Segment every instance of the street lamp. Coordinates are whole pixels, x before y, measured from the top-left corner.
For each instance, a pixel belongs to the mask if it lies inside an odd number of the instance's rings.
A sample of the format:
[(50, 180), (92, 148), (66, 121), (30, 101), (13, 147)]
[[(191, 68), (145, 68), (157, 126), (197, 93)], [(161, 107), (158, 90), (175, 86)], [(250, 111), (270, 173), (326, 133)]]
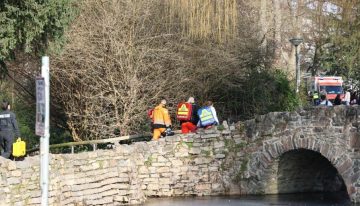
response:
[(299, 91), (300, 83), (300, 65), (298, 51), (297, 47), (303, 42), (303, 39), (299, 37), (294, 37), (289, 40), (295, 47), (296, 64), (296, 93), (300, 92)]

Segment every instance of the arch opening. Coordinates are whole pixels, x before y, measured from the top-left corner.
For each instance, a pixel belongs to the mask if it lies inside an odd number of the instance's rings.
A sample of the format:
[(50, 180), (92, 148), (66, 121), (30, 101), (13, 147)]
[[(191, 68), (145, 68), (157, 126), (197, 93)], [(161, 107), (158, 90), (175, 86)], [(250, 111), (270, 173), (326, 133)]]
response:
[(346, 186), (343, 179), (331, 162), (320, 153), (311, 150), (303, 149), (297, 149), (286, 152), (281, 155), (278, 163), (277, 180), (278, 193), (282, 194), (289, 193), (301, 193), (334, 192), (343, 192), (347, 194)]

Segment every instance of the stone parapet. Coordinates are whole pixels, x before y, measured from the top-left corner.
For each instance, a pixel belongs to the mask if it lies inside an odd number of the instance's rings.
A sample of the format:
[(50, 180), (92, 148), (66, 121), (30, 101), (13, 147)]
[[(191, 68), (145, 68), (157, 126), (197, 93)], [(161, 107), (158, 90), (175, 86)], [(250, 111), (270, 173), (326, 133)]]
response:
[[(138, 204), (144, 202), (147, 197), (155, 197), (174, 196), (227, 194), (221, 175), (224, 159), (229, 151), (227, 142), (234, 142), (230, 129), (220, 131), (214, 128), (209, 130), (199, 130), (199, 134), (194, 134), (170, 136), (156, 141), (135, 143), (131, 145), (120, 145), (110, 150), (98, 150), (94, 152), (86, 152), (75, 154), (50, 154), (50, 166), (49, 205), (121, 205)], [(39, 182), (39, 164), (40, 160), (39, 156), (25, 158), (25, 160), (16, 162), (0, 158), (1, 186), (0, 193), (1, 205), (39, 205), (41, 197)]]
[[(112, 149), (74, 154), (50, 154), (50, 166), (49, 205), (127, 205), (143, 203), (149, 197), (221, 195), (266, 194), (293, 192), (337, 191), (344, 187), (353, 202), (360, 202), (360, 169), (358, 107), (339, 106), (332, 108), (312, 108), (291, 112), (276, 112), (258, 116), (251, 120), (230, 125), (224, 124), (219, 129), (199, 130), (198, 134), (177, 135), (150, 142), (139, 142), (128, 145), (119, 145)], [(41, 194), (39, 185), (40, 157), (35, 155), (16, 162), (0, 158), (0, 205), (40, 205)], [(311, 168), (306, 166), (315, 162)], [(311, 178), (317, 175), (319, 180)]]

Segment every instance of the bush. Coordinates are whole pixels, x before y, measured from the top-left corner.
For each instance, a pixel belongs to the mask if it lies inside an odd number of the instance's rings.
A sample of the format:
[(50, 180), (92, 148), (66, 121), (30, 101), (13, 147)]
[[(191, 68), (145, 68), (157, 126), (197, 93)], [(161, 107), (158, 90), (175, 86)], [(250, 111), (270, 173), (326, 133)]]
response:
[(264, 114), (276, 111), (290, 111), (295, 109), (299, 104), (299, 98), (296, 96), (294, 87), (287, 78), (287, 75), (283, 72), (279, 70), (252, 69), (248, 71), (245, 79), (237, 86), (227, 88), (228, 92), (222, 91), (221, 94), (223, 95), (222, 100), (223, 103), (220, 108), (222, 115), (234, 121), (253, 118), (257, 114)]

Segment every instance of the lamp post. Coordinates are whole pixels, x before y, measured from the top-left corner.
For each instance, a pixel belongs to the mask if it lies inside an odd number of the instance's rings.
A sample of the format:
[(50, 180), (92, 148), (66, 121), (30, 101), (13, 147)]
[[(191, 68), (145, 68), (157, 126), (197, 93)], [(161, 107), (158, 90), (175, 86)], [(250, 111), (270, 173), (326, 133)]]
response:
[(296, 64), (296, 93), (300, 92), (299, 91), (300, 83), (300, 64), (299, 60), (298, 49), (297, 49), (299, 45), (303, 42), (303, 39), (299, 37), (294, 37), (289, 40), (295, 47)]

